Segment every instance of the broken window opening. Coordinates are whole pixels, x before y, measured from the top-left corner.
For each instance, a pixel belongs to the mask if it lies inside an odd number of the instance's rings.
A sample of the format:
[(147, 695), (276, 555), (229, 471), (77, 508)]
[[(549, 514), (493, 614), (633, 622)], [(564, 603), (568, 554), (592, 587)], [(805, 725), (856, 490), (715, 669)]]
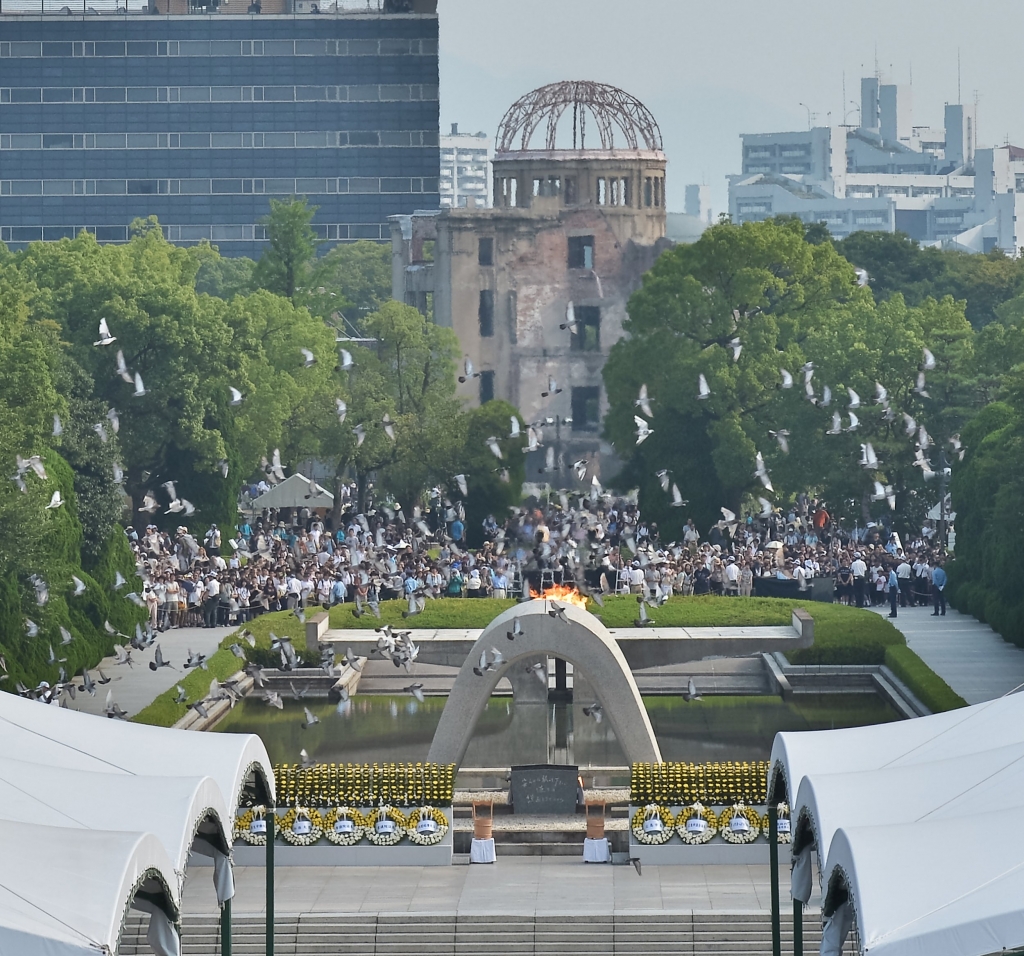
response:
[(479, 294), (478, 319), (479, 325), (479, 333), (481, 337), (493, 337), (494, 323), (494, 294), (492, 290), (481, 290)]
[(575, 351), (600, 352), (600, 337), (601, 311), (599, 307), (591, 306), (575, 306), (575, 315), (577, 330), (571, 337), (571, 349)]
[(564, 201), (566, 205), (574, 205), (577, 201), (577, 181), (575, 177), (566, 177), (565, 184)]
[(598, 205), (607, 205), (607, 186), (606, 179), (600, 176), (597, 180), (597, 196), (596, 201)]
[(568, 238), (568, 268), (592, 269), (594, 257), (593, 253), (594, 241), (594, 236), (574, 236)]
[(644, 181), (644, 205), (650, 208), (653, 204), (653, 179), (650, 177), (646, 177)]
[(493, 370), (485, 370), (480, 372), (479, 391), (479, 400), (481, 405), (493, 400), (495, 396), (494, 393), (494, 380), (495, 374)]
[(600, 422), (600, 386), (578, 386), (572, 388), (571, 394), (572, 424), (572, 431), (585, 431), (592, 432), (598, 429)]
[(479, 238), (478, 245), (478, 264), (482, 266), (493, 266), (493, 257), (494, 239), (491, 237)]

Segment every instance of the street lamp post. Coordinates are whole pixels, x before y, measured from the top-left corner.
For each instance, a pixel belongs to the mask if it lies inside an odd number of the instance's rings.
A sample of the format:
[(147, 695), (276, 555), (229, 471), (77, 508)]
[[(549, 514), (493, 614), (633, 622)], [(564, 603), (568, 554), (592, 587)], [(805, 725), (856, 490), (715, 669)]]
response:
[(947, 510), (946, 506), (947, 494), (947, 482), (951, 472), (950, 462), (943, 449), (939, 455), (940, 499), (940, 516), (938, 537), (941, 546), (944, 551), (947, 544)]

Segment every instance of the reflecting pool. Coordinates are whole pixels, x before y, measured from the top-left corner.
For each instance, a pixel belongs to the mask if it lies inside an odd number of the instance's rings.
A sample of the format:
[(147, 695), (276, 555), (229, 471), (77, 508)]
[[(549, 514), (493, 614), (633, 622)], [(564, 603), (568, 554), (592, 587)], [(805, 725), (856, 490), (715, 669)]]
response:
[[(217, 726), (216, 731), (260, 734), (274, 762), (298, 762), (301, 749), (320, 762), (425, 761), (446, 697), (429, 697), (422, 704), (410, 696), (354, 695), (349, 702), (337, 706), (324, 701), (286, 700), (283, 712), (267, 706), (259, 699), (245, 699)], [(664, 759), (695, 762), (768, 759), (775, 732), (843, 728), (898, 720), (898, 714), (881, 698), (871, 693), (799, 695), (789, 701), (774, 696), (717, 696), (691, 702), (672, 696), (649, 696), (644, 699)], [(480, 719), (462, 766), (467, 767), (502, 767), (527, 763), (575, 763), (581, 766), (622, 766), (627, 762), (607, 719), (598, 722), (582, 712), (592, 699), (578, 694), (574, 703), (515, 703), (511, 697), (492, 697)], [(302, 725), (305, 704), (321, 721), (305, 730)]]

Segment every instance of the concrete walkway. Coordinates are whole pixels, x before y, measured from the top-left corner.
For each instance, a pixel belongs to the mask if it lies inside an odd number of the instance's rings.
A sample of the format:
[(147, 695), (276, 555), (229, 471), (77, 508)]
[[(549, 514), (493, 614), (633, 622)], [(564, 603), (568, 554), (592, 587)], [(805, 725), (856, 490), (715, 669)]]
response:
[[(987, 625), (970, 616), (949, 608), (945, 616), (933, 616), (931, 607), (899, 608), (898, 617), (891, 622), (905, 635), (908, 645), (968, 703), (973, 704), (996, 698), (1024, 683), (1024, 650), (1004, 640)], [(874, 610), (887, 615), (888, 605)]]
[[(132, 717), (162, 693), (181, 681), (188, 672), (181, 669), (189, 650), (209, 655), (215, 652), (221, 640), (236, 629), (232, 627), (200, 628), (192, 627), (173, 629), (160, 633), (153, 646), (143, 651), (132, 651), (133, 666), (117, 665), (113, 657), (105, 658), (98, 666), (111, 681), (108, 685), (97, 685), (95, 698), (80, 692), (74, 701), (68, 700), (68, 708), (99, 715), (104, 714), (107, 691), (112, 691), (114, 701)], [(148, 665), (154, 658), (156, 645), (161, 647), (164, 660), (170, 662), (171, 666), (152, 671)], [(94, 681), (98, 676), (94, 668), (91, 672)]]
[[(279, 867), (276, 872), (275, 907), (277, 914), (329, 913), (334, 914), (426, 913), (468, 915), (521, 915), (649, 913), (728, 911), (770, 911), (769, 867), (765, 865), (645, 866), (639, 877), (632, 866), (591, 865), (556, 857), (502, 857), (492, 866), (416, 867)], [(256, 915), (265, 912), (265, 870), (261, 867), (238, 867), (234, 870), (236, 890), (232, 908), (236, 914)], [(215, 914), (218, 905), (210, 887), (210, 868), (190, 868), (183, 896), (183, 911), (187, 914)], [(780, 880), (784, 913), (790, 910), (788, 871)]]

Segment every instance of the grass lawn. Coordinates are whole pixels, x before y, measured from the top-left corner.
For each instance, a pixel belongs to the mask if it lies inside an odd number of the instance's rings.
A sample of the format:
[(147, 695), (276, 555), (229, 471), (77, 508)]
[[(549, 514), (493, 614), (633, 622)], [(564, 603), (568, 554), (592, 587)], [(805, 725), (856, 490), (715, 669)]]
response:
[[(870, 611), (818, 602), (770, 598), (675, 597), (650, 615), (660, 626), (756, 626), (789, 624), (793, 607), (802, 607), (815, 619), (815, 646), (788, 654), (792, 664), (888, 664), (913, 690), (933, 709), (947, 709), (961, 699), (944, 694), (935, 682), (947, 686), (916, 657), (907, 658), (904, 636), (884, 618)], [(330, 609), (330, 628), (372, 628), (387, 622), (402, 628), (483, 628), (498, 614), (516, 603), (510, 600), (444, 598), (427, 602), (424, 612), (408, 620), (401, 617), (408, 604), (404, 601), (382, 602), (380, 620), (368, 613), (357, 620), (350, 604)], [(304, 627), (290, 611), (260, 616), (248, 625), (258, 642), (255, 652), (244, 645), (249, 658), (268, 665), (273, 662), (270, 633), (291, 637), (300, 656), (305, 650)], [(193, 671), (181, 682), (192, 702), (207, 694), (211, 678), (225, 679), (238, 670), (241, 662), (226, 648), (239, 638), (230, 635), (208, 662), (209, 671)], [(631, 596), (610, 596), (602, 609), (591, 601), (589, 608), (610, 628), (631, 627), (636, 614), (636, 599)], [(134, 718), (138, 722), (169, 726), (186, 713), (186, 705), (174, 703), (175, 688), (159, 697)], [(888, 657), (892, 650), (898, 654), (895, 667)]]

